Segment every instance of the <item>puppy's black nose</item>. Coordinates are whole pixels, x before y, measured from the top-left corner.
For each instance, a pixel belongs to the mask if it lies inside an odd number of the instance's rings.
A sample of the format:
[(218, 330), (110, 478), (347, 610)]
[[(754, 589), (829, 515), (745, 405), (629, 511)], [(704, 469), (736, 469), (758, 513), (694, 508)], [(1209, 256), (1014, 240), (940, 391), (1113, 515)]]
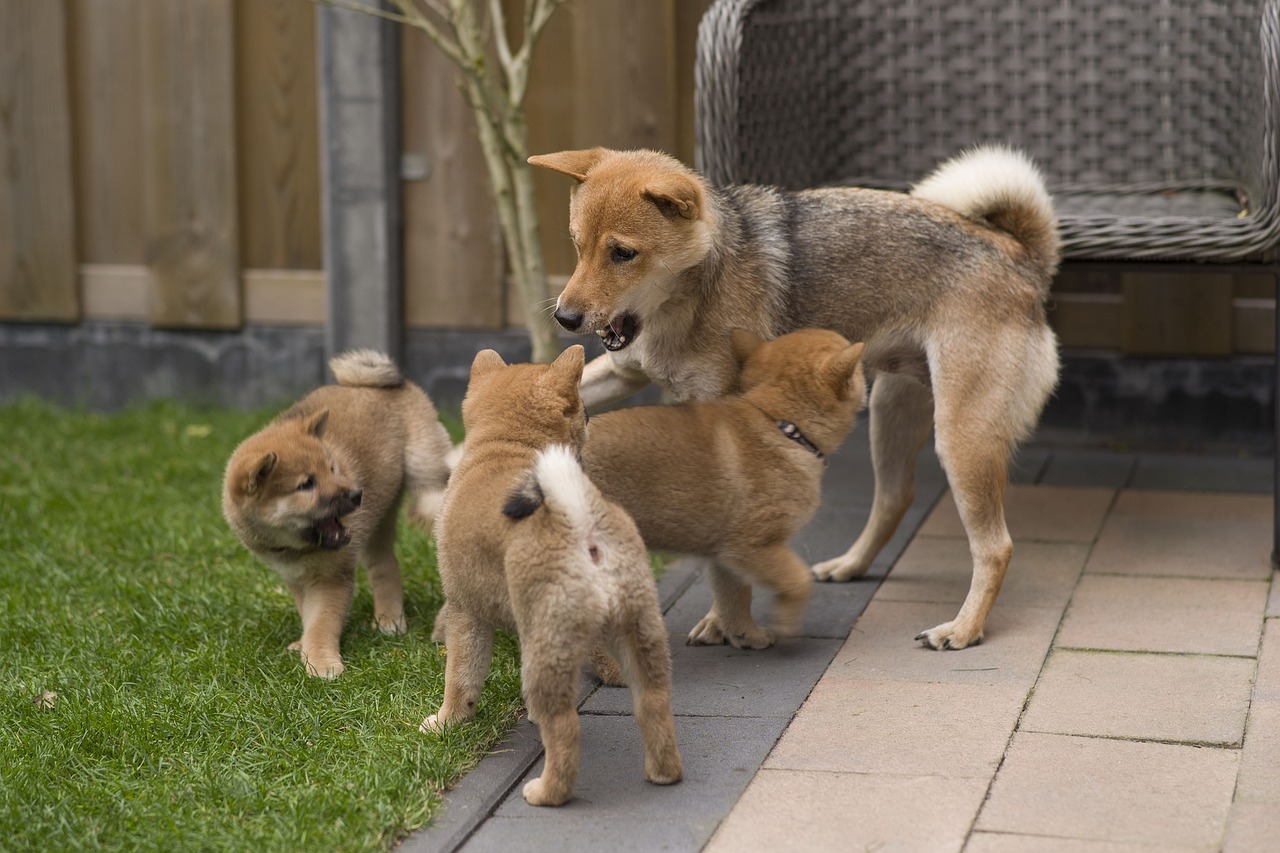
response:
[(558, 307), (554, 316), (561, 326), (568, 331), (572, 332), (577, 331), (581, 326), (584, 318), (582, 313)]
[(360, 507), (362, 500), (362, 490), (358, 489), (353, 489), (349, 494), (349, 498), (355, 507)]

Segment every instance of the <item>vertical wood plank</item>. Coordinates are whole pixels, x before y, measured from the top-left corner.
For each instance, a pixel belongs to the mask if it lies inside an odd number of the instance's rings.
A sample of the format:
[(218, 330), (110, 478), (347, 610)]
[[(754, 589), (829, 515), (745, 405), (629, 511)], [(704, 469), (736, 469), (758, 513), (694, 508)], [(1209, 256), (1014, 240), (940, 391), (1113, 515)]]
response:
[(318, 136), (315, 4), (298, 0), (235, 0), (236, 119), (238, 163), (239, 237), (243, 267), (257, 269), (318, 269), (322, 267), (319, 143)]
[(420, 32), (406, 28), (402, 45), (403, 92), (402, 137), (405, 154), (424, 158), (426, 178), (403, 182), (405, 237), (405, 317), (408, 325), (416, 327), (495, 328), (505, 325), (504, 298), (504, 257), (494, 204), (471, 110), (460, 91), (456, 67)]
[(81, 264), (142, 264), (145, 257), (145, 236), (142, 169), (143, 145), (141, 15), (148, 0), (115, 0), (108, 4), (86, 0), (72, 0), (68, 8), (76, 186), (76, 226)]
[(66, 54), (66, 15), (63, 0), (34, 3), (24, 0), (0, 0), (0, 164), (4, 164), (0, 185), (0, 319), (74, 321), (79, 312), (76, 283), (70, 123)]
[(144, 113), (146, 261), (153, 276), (151, 320), (154, 325), (217, 328), (238, 328), (242, 317), (236, 191), (235, 114), (233, 59), (233, 13), (231, 0), (186, 0), (180, 3), (152, 0), (143, 13), (142, 43), (144, 90)]
[[(531, 153), (548, 153), (580, 147), (590, 147), (590, 142), (580, 145), (573, 131), (576, 87), (574, 27), (572, 19), (582, 4), (566, 4), (557, 11), (545, 28), (535, 51), (526, 103)], [(535, 169), (534, 179), (544, 258), (549, 275), (569, 276), (576, 263), (576, 255), (568, 234), (568, 202), (572, 179), (543, 169)], [(507, 2), (508, 14), (519, 14), (522, 3)]]
[(1232, 352), (1232, 275), (1228, 273), (1168, 273), (1123, 273), (1121, 277), (1124, 300), (1124, 333), (1123, 352), (1130, 355), (1224, 356)]

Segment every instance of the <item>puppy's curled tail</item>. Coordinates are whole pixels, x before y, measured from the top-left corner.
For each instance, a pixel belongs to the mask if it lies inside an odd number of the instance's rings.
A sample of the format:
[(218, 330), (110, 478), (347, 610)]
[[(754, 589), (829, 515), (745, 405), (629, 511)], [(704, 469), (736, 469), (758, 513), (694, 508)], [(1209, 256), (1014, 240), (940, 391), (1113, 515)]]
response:
[(386, 354), (370, 349), (360, 349), (343, 352), (329, 360), (329, 366), (340, 385), (353, 387), (393, 388), (404, 384), (404, 378), (399, 369)]
[(911, 195), (944, 205), (971, 219), (986, 222), (1008, 233), (1024, 246), (1034, 267), (1038, 272), (1043, 295), (1047, 295), (1049, 282), (1058, 267), (1060, 243), (1057, 219), (1044, 180), (1037, 167), (1025, 153), (1002, 145), (984, 145), (970, 149), (945, 162), (930, 175), (912, 187)]
[(595, 522), (593, 505), (596, 488), (590, 481), (573, 451), (562, 445), (553, 445), (541, 451), (536, 458), (533, 468), (509, 497), (502, 512), (514, 520), (527, 518), (545, 506), (549, 512), (563, 518), (584, 542), (593, 560), (598, 560), (598, 552), (593, 533)]

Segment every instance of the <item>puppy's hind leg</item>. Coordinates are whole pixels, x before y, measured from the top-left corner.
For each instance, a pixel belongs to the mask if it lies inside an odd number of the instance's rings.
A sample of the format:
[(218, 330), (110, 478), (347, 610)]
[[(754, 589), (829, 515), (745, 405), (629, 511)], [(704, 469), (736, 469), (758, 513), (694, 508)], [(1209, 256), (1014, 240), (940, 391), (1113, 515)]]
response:
[(443, 501), (443, 493), (450, 471), (449, 459), (454, 450), (447, 432), (441, 424), (433, 418), (431, 422), (414, 431), (405, 450), (405, 487), (409, 495), (408, 517), (425, 530), (431, 531)]
[(867, 524), (855, 542), (844, 555), (816, 564), (812, 571), (818, 580), (846, 581), (862, 576), (891, 537), (914, 499), (915, 465), (920, 451), (929, 438), (933, 423), (933, 399), (929, 389), (913, 377), (882, 372), (874, 380), (870, 397), (870, 440), (875, 479), (873, 506)]
[(671, 700), (671, 666), (666, 630), (654, 597), (651, 601), (636, 601), (632, 616), (628, 621), (633, 630), (617, 638), (615, 643), (632, 693), (633, 711), (640, 729), (645, 755), (645, 779), (655, 784), (666, 785), (678, 782), (682, 777), (682, 763), (677, 744)]
[(539, 806), (558, 806), (571, 799), (580, 763), (580, 723), (576, 707), (581, 665), (587, 656), (587, 645), (570, 640), (567, 648), (556, 641), (554, 632), (534, 630), (533, 642), (525, 643), (527, 628), (522, 624), (522, 689), (530, 719), (538, 725), (545, 751), (545, 759), (542, 775), (524, 785), (523, 796), (529, 804)]
[(475, 714), (476, 708), (491, 661), (493, 641), (493, 628), (459, 607), (451, 606), (446, 626), (446, 643), (447, 651), (443, 702), (438, 712), (426, 718), (419, 728), (424, 732), (438, 731), (446, 725), (471, 719)]

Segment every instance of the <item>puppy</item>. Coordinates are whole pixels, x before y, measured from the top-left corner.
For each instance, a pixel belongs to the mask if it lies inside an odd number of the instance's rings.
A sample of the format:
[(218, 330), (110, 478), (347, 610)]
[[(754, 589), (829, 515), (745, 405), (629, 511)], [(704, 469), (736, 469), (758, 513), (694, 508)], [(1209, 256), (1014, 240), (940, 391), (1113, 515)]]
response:
[(576, 460), (585, 438), (585, 411), (577, 392), (583, 367), (583, 347), (573, 346), (549, 365), (507, 365), (490, 349), (476, 355), (463, 405), (466, 447), (447, 489), (438, 528), (439, 567), (448, 605), (444, 628), (447, 654), (443, 706), (421, 724), (425, 732), (472, 717), (490, 664), (494, 628), (516, 630), (521, 644), (523, 694), (530, 718), (540, 727), (546, 753), (543, 775), (525, 785), (523, 796), (532, 805), (560, 805), (571, 797), (579, 766), (579, 722), (576, 708), (581, 669), (601, 644), (616, 658), (630, 687), (645, 750), (645, 779), (660, 785), (674, 783), (683, 775), (670, 701), (670, 661), (666, 634), (644, 544), (627, 513), (600, 495)]
[(1058, 376), (1058, 353), (1043, 306), (1059, 260), (1059, 237), (1053, 207), (1040, 175), (1026, 156), (997, 146), (974, 150), (951, 160), (907, 194), (856, 188), (830, 188), (789, 192), (762, 186), (714, 187), (677, 161), (658, 152), (593, 149), (531, 157), (530, 162), (571, 176), (578, 182), (571, 198), (569, 231), (578, 251), (578, 264), (557, 304), (556, 319), (569, 332), (599, 334), (608, 353), (586, 367), (581, 395), (589, 407), (619, 398), (654, 380), (682, 400), (712, 398), (731, 390), (736, 368), (728, 331), (744, 327), (767, 339), (803, 327), (824, 327), (866, 344), (864, 365), (871, 383), (871, 441), (877, 483), (870, 521), (846, 554), (813, 567), (817, 578), (844, 581), (865, 573), (912, 503), (915, 459), (932, 431), (974, 555), (971, 590), (956, 618), (916, 636), (936, 649), (959, 649), (978, 642), (1013, 553), (1002, 506), (1009, 455), (1033, 428)]
[(397, 517), (404, 491), (414, 494), (411, 516), (429, 528), (439, 508), (448, 474), (446, 457), (453, 446), (428, 397), (418, 386), (406, 380), (386, 355), (362, 349), (337, 356), (329, 364), (339, 383), (315, 390), (239, 446), (231, 456), (224, 479), (223, 510), (228, 523), (246, 547), (280, 574), (293, 595), (302, 623), (302, 637), (288, 648), (301, 651), (309, 675), (331, 678), (341, 675), (340, 637), (353, 594), (357, 559), (364, 563), (374, 595), (376, 627), (387, 634), (401, 633), (406, 629), (400, 571), (394, 552)]
[(807, 565), (787, 544), (818, 508), (825, 457), (842, 443), (866, 401), (866, 386), (860, 362), (863, 347), (827, 330), (796, 331), (766, 343), (750, 332), (734, 330), (731, 349), (741, 366), (740, 393), (702, 402), (623, 409), (593, 417), (583, 457), (585, 469), (606, 495), (629, 511), (648, 547), (711, 557), (712, 610), (688, 634), (689, 644), (731, 644), (739, 648), (766, 648), (774, 643), (775, 631), (754, 624), (751, 613), (752, 582), (762, 585), (776, 596), (774, 613), (776, 635), (791, 636), (799, 630), (814, 579)]

